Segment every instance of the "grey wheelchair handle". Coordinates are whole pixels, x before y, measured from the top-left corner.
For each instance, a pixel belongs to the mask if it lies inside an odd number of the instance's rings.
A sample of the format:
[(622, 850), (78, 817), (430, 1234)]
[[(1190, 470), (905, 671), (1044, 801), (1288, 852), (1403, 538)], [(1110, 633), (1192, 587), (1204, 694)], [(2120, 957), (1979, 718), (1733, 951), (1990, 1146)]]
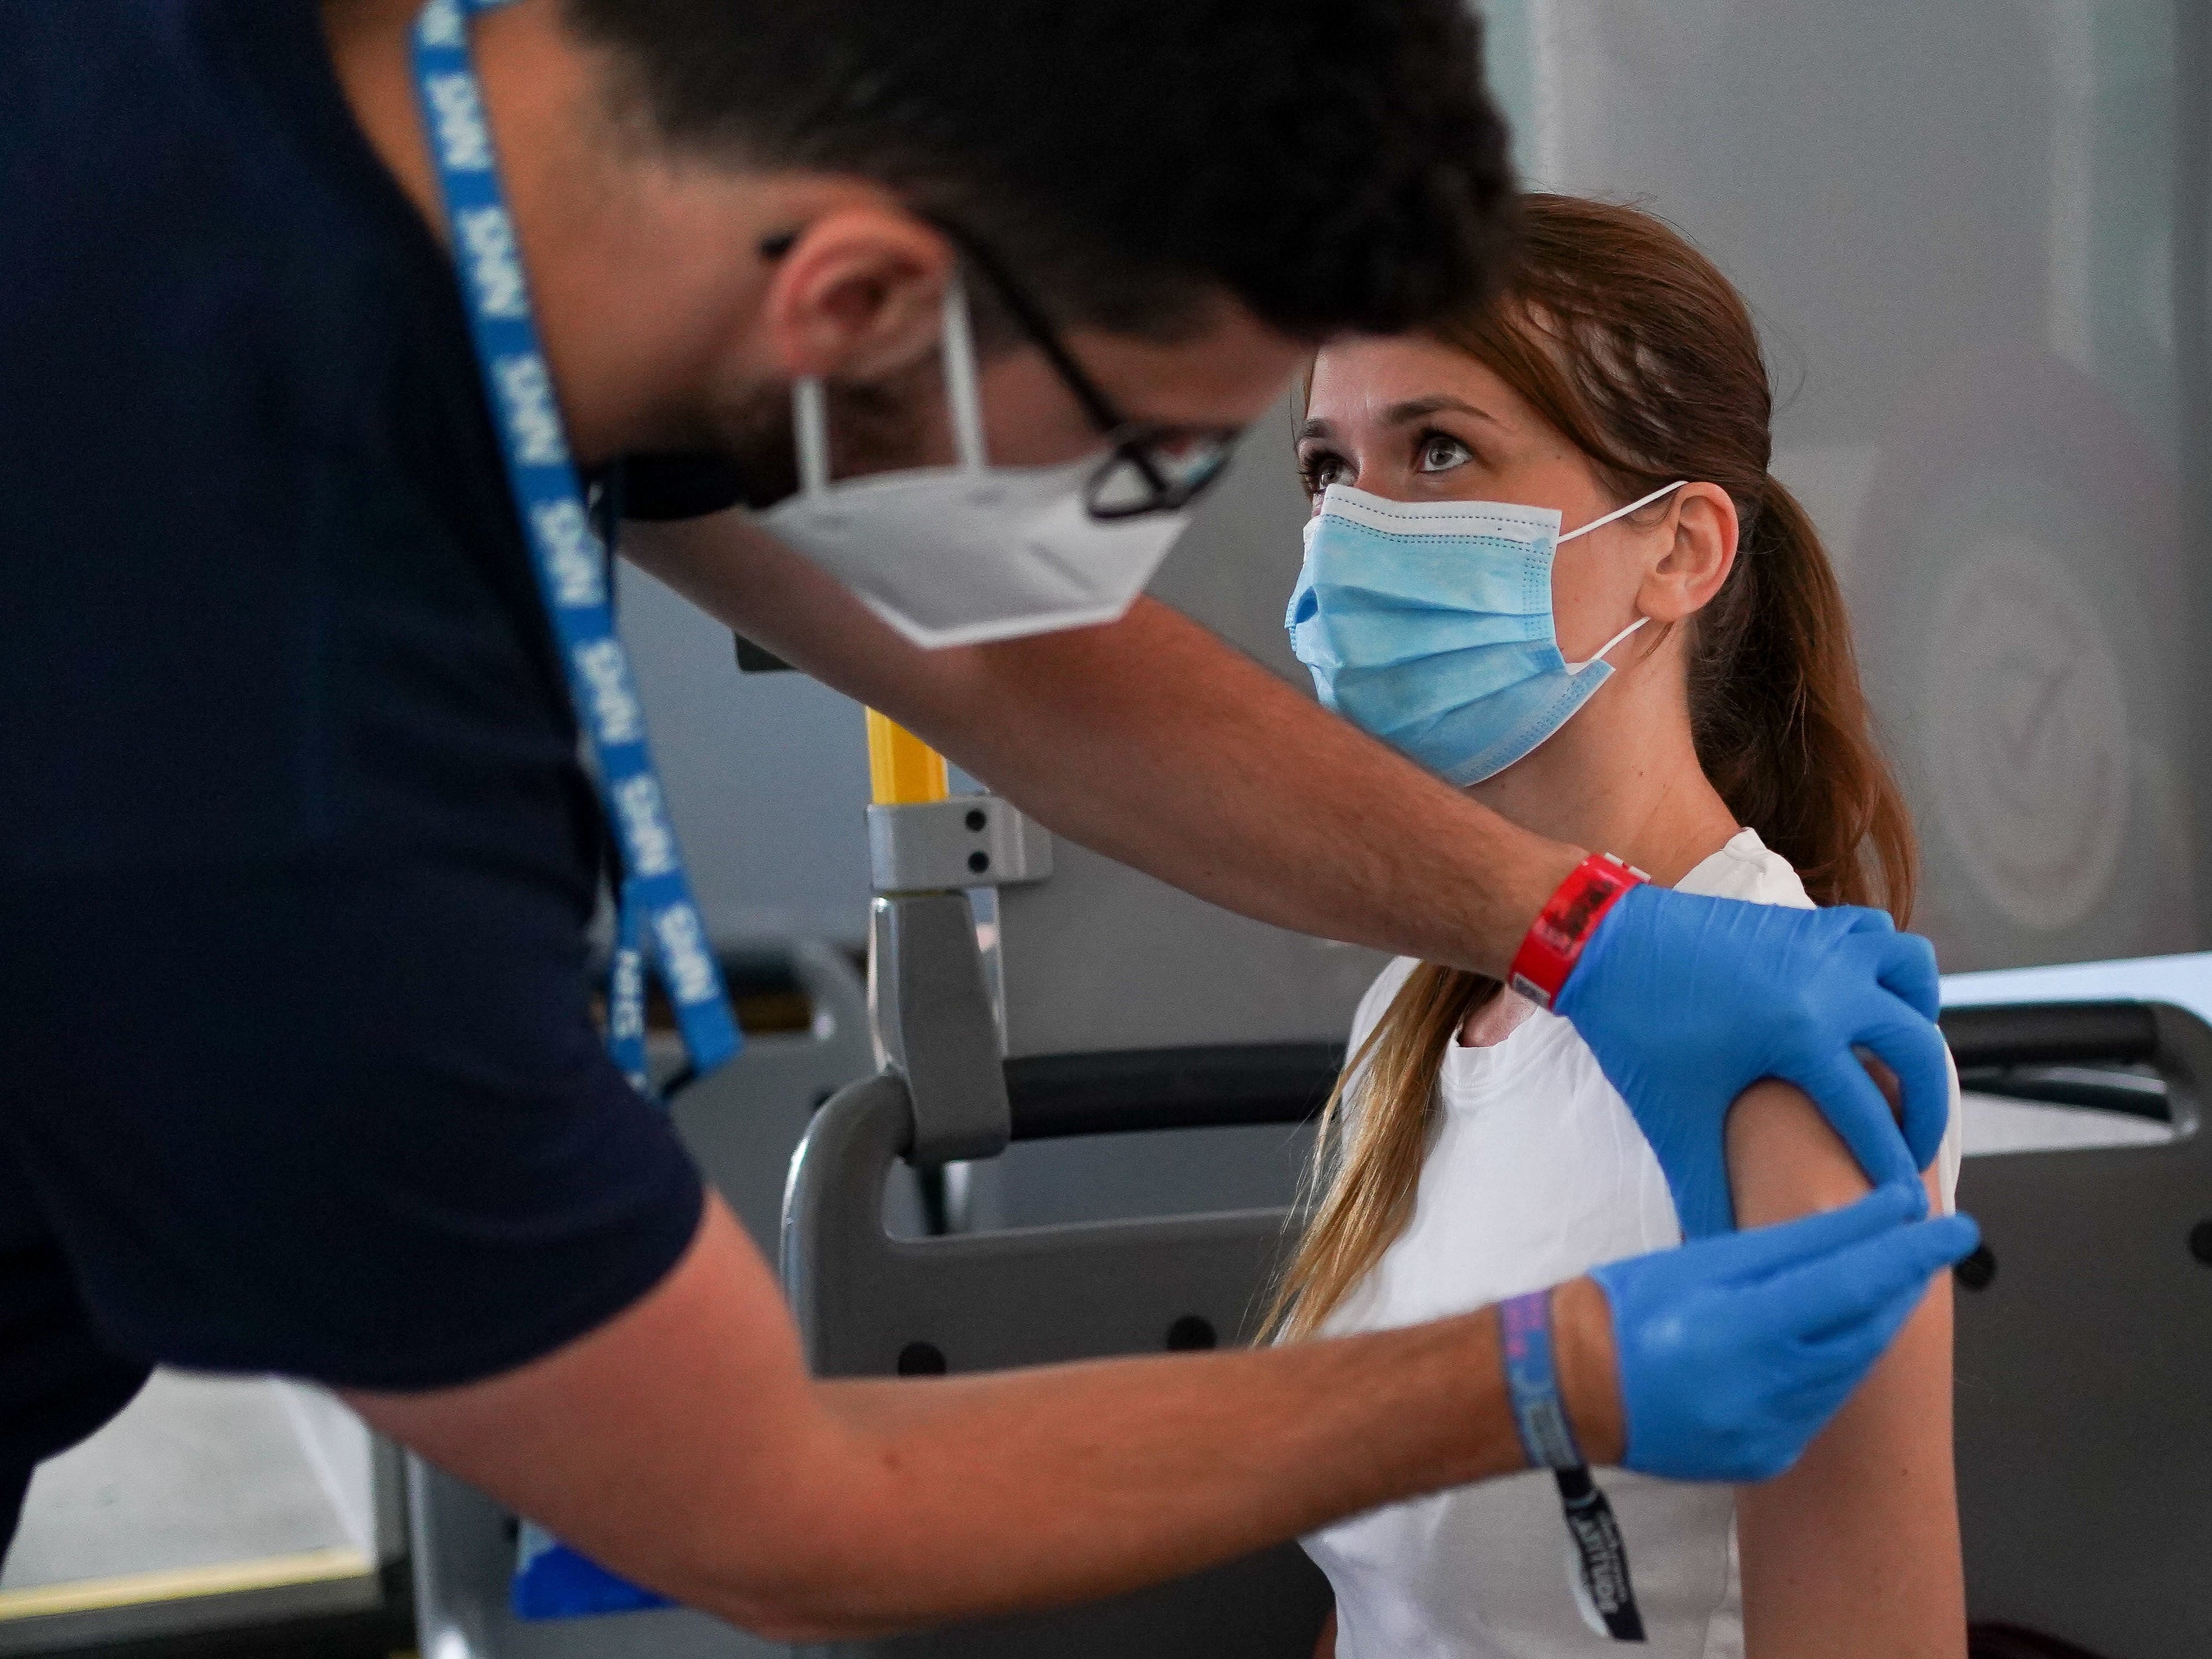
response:
[(1316, 1115), (1333, 1088), (1346, 1053), (1341, 1044), (1308, 1042), (1119, 1051), (1018, 1058), (1006, 1063), (1013, 1139), (1020, 1140), (1104, 1133), (1256, 1125), (1296, 1125)]

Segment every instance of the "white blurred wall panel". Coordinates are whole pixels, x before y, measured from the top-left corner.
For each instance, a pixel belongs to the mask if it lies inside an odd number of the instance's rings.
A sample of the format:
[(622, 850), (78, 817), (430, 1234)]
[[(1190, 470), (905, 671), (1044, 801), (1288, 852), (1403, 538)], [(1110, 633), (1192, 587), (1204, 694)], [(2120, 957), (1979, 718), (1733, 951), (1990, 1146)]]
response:
[(1491, 76), (1516, 124), (1518, 159), (1533, 184), (1638, 202), (1682, 227), (1742, 288), (1759, 317), (1781, 398), (1774, 467), (1820, 523), (1852, 598), (1869, 683), (1916, 805), (1929, 881), (1920, 918), (1954, 969), (2185, 951), (2203, 942), (2200, 857), (2208, 653), (2204, 527), (2179, 463), (2205, 425), (2204, 306), (2202, 24), (2172, 0), (1502, 0), (1491, 6)]
[(625, 564), (619, 576), (622, 629), (633, 653), (658, 762), (698, 897), (714, 936), (726, 941), (806, 936), (856, 944), (866, 936), (869, 884), (864, 811), (869, 794), (865, 727), (860, 706), (799, 673), (739, 674), (730, 632), (642, 571)]

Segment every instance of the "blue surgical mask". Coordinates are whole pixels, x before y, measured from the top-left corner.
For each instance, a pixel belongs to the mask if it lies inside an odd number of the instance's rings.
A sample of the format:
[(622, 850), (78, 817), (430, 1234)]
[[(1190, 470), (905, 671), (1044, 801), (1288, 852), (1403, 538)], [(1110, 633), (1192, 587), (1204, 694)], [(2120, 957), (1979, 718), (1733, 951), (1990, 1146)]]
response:
[(1551, 575), (1557, 548), (1681, 488), (1678, 481), (1561, 537), (1558, 510), (1475, 501), (1401, 502), (1333, 483), (1305, 530), (1305, 562), (1285, 619), (1294, 652), (1310, 671), (1322, 702), (1458, 787), (1480, 782), (1522, 758), (1562, 727), (1613, 672), (1605, 655), (1649, 620), (1639, 616), (1586, 661), (1569, 665), (1557, 645)]

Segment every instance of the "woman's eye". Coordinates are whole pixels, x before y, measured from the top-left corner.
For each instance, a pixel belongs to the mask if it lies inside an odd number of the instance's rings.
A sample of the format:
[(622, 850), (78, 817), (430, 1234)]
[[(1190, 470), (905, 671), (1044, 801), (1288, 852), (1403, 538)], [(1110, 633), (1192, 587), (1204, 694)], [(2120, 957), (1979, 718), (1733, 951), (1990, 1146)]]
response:
[(1308, 458), (1304, 465), (1304, 480), (1308, 494), (1317, 496), (1333, 483), (1349, 483), (1352, 475), (1350, 469), (1341, 458), (1326, 453), (1317, 453)]
[(1458, 440), (1442, 434), (1431, 434), (1423, 437), (1419, 452), (1418, 470), (1425, 472), (1436, 472), (1449, 470), (1472, 459), (1470, 449)]

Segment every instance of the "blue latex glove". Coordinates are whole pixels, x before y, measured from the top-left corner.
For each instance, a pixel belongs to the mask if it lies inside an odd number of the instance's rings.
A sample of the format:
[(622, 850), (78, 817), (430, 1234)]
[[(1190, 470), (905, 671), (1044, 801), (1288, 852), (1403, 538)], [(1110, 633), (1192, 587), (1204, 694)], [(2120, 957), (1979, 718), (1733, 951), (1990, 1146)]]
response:
[[(1886, 913), (1851, 907), (1798, 910), (1639, 885), (1623, 896), (1601, 921), (1553, 1005), (1587, 1042), (1656, 1152), (1687, 1237), (1711, 1236), (1734, 1226), (1723, 1138), (1729, 1106), (1750, 1085), (1769, 1076), (1793, 1083), (1815, 1102), (1874, 1183), (1907, 1182), (1936, 1156), (1948, 1117), (1949, 1085), (1945, 1048), (1934, 1024), (1940, 993), (1932, 947), (1918, 936), (1899, 933)], [(1904, 1088), (1903, 1138), (1891, 1109), (1851, 1049), (1861, 1044), (1890, 1066)]]
[(1975, 1223), (1962, 1215), (1922, 1221), (1926, 1196), (1917, 1182), (1882, 1188), (1853, 1206), (1802, 1220), (1711, 1239), (1599, 1267), (1591, 1273), (1610, 1303), (1626, 1436), (1624, 1467), (1668, 1479), (1743, 1482), (1765, 1480), (1788, 1469), (1893, 1339), (1924, 1294), (1930, 1274), (1972, 1252), (1979, 1237)]

